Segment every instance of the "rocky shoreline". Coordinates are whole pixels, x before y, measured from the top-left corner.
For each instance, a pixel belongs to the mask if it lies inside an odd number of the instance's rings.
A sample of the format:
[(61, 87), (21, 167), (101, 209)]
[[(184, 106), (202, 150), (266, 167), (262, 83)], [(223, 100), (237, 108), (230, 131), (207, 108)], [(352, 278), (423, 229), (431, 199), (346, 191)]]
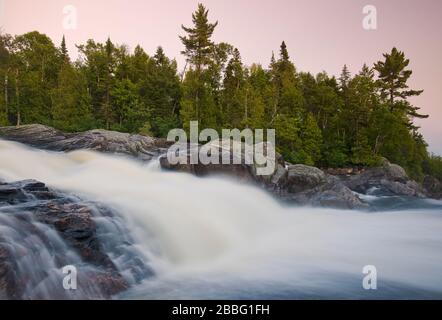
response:
[[(85, 201), (73, 195), (50, 189), (43, 182), (28, 180), (15, 182), (0, 182), (0, 282), (0, 299), (41, 299), (55, 296), (59, 298), (91, 298), (108, 299), (132, 285), (152, 275), (148, 262), (142, 254), (135, 249), (129, 233), (119, 215), (111, 209), (99, 204)], [(411, 180), (400, 166), (384, 161), (381, 167), (365, 169), (351, 172), (341, 169), (323, 171), (318, 168), (285, 162), (282, 156), (277, 154), (274, 173), (267, 176), (256, 175), (256, 165), (243, 163), (234, 165), (170, 164), (166, 155), (170, 143), (162, 139), (102, 130), (68, 134), (43, 125), (27, 125), (18, 127), (0, 127), (0, 139), (15, 141), (46, 150), (65, 152), (83, 149), (90, 149), (100, 152), (124, 155), (143, 161), (157, 159), (164, 170), (185, 172), (199, 176), (221, 175), (233, 177), (244, 183), (257, 184), (278, 198), (293, 204), (349, 209), (369, 209), (370, 204), (365, 202), (358, 194), (368, 194), (374, 190), (393, 195), (422, 198), (428, 197), (441, 198), (440, 181), (427, 177), (422, 186)], [(62, 276), (59, 271), (65, 265), (75, 265), (81, 268), (81, 287), (87, 289), (74, 292), (63, 290), (60, 286)], [(116, 227), (124, 237), (114, 237)], [(220, 148), (220, 153), (230, 151)], [(53, 271), (54, 275), (48, 275), (49, 270)], [(104, 219), (107, 223), (100, 223)]]
[(171, 144), (164, 139), (159, 139), (141, 135), (134, 135), (126, 133), (98, 129), (77, 133), (65, 133), (47, 126), (36, 124), (31, 125), (25, 125), (18, 127), (0, 127), (0, 138), (18, 142), (37, 148), (53, 151), (61, 151), (66, 152), (84, 149), (94, 150), (99, 152), (125, 155), (137, 158), (143, 161), (148, 161), (166, 152), (168, 148)]
[[(422, 186), (409, 178), (404, 169), (385, 160), (381, 167), (360, 170), (332, 169), (324, 171), (317, 168), (299, 164), (293, 165), (284, 161), (282, 155), (276, 154), (276, 162), (273, 174), (266, 176), (256, 176), (256, 165), (244, 164), (194, 164), (183, 164), (173, 165), (169, 163), (166, 155), (168, 148), (172, 143), (165, 140), (151, 137), (103, 130), (93, 130), (80, 133), (64, 133), (53, 128), (41, 125), (26, 125), (18, 127), (0, 127), (0, 138), (18, 142), (42, 149), (65, 152), (83, 149), (88, 149), (106, 153), (119, 154), (133, 157), (142, 161), (148, 161), (158, 158), (163, 169), (190, 173), (198, 176), (217, 175), (225, 175), (233, 177), (243, 182), (258, 184), (276, 196), (290, 202), (302, 205), (324, 206), (347, 209), (364, 208), (369, 206), (358, 197), (357, 193), (365, 194), (374, 188), (391, 194), (400, 196), (441, 198), (440, 188), (441, 184), (437, 179), (427, 177)], [(220, 154), (231, 151), (219, 147)], [(196, 148), (202, 148), (199, 144)]]
[[(133, 283), (151, 275), (151, 271), (146, 266), (146, 262), (141, 261), (142, 257), (132, 248), (131, 240), (123, 225), (118, 225), (117, 213), (99, 204), (84, 201), (74, 196), (50, 189), (40, 182), (32, 180), (0, 184), (0, 299), (44, 299), (48, 298), (67, 299), (78, 298), (107, 299), (126, 289)], [(64, 290), (62, 283), (63, 275), (58, 270), (73, 264), (78, 270), (78, 290), (72, 291)], [(106, 223), (100, 223), (103, 219), (121, 229), (122, 234), (126, 234), (124, 241), (117, 239), (111, 244), (107, 239), (112, 230), (106, 230)], [(128, 264), (115, 263), (127, 255)], [(118, 238), (115, 234), (111, 237)]]

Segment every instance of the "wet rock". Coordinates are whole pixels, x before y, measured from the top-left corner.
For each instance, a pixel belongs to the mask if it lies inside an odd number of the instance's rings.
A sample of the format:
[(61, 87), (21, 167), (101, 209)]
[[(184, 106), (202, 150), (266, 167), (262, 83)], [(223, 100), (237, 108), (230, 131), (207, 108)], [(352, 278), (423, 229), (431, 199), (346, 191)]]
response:
[[(364, 203), (356, 194), (342, 183), (339, 178), (327, 174), (322, 180), (318, 180), (318, 184), (314, 185), (310, 184), (310, 188), (305, 188), (301, 192), (300, 189), (284, 189), (281, 194), (282, 198), (301, 205), (305, 205), (325, 207), (329, 207), (339, 209), (364, 209), (368, 208), (368, 204)], [(299, 190), (296, 192), (291, 192), (291, 190)]]
[(162, 154), (170, 144), (166, 140), (135, 134), (131, 134), (97, 129), (79, 133), (65, 133), (44, 125), (34, 124), (15, 127), (0, 127), (0, 136), (1, 138), (26, 144), (35, 147), (55, 151), (71, 151), (83, 149), (89, 149), (107, 153), (114, 153), (132, 156), (141, 160), (149, 160)]
[(438, 199), (442, 199), (442, 182), (436, 178), (431, 176), (425, 176), (423, 182), (423, 187), (428, 195), (433, 198)]
[[(202, 146), (188, 146), (186, 150), (188, 151), (188, 161), (183, 164), (171, 164), (166, 155), (160, 156), (160, 163), (163, 169), (171, 170), (190, 173), (198, 176), (219, 175), (227, 175), (248, 183), (254, 183), (259, 185), (274, 195), (288, 202), (303, 205), (322, 206), (326, 206), (349, 209), (358, 208), (366, 208), (367, 205), (362, 202), (355, 193), (348, 188), (338, 179), (326, 174), (318, 168), (299, 164), (293, 165), (287, 164), (279, 153), (275, 153), (275, 167), (271, 174), (265, 175), (257, 175), (257, 165), (254, 163), (248, 164), (244, 162), (245, 157), (244, 152), (241, 155), (242, 164), (190, 164), (190, 152), (194, 147), (198, 152)], [(226, 153), (231, 156), (231, 160), (233, 160), (233, 145), (231, 145), (231, 150), (219, 148), (220, 158)]]
[(353, 192), (339, 181), (334, 181), (328, 183), (322, 190), (312, 197), (312, 201), (313, 205), (343, 209), (365, 209), (369, 207), (369, 205), (365, 203)]
[(317, 168), (300, 164), (288, 166), (288, 176), (286, 181), (288, 192), (293, 193), (301, 192), (306, 190), (315, 188), (325, 183), (326, 181), (326, 177), (325, 173), (321, 170)]
[[(219, 154), (219, 163), (212, 163), (204, 164), (200, 161), (192, 164), (191, 157), (192, 152), (199, 154), (202, 146), (200, 145), (196, 145), (186, 144), (182, 146), (180, 151), (177, 155), (181, 154), (186, 160), (179, 163), (171, 163), (168, 158), (167, 154), (162, 155), (159, 159), (160, 164), (163, 169), (182, 172), (190, 173), (200, 177), (217, 175), (218, 176), (227, 176), (234, 177), (244, 182), (255, 182), (254, 171), (254, 164), (247, 164), (244, 157), (244, 153), (242, 153), (237, 164), (234, 163), (234, 154), (231, 150), (227, 150), (222, 147), (222, 143), (212, 142), (213, 147), (217, 149)], [(229, 160), (229, 163), (222, 164), (222, 159), (227, 156)]]
[[(297, 164), (291, 165), (285, 162), (282, 156), (276, 153), (274, 169), (269, 175), (257, 175), (258, 164), (245, 162), (245, 145), (240, 143), (241, 157), (237, 163), (233, 152), (234, 144), (226, 147), (223, 140), (211, 142), (204, 146), (187, 144), (181, 148), (180, 152), (188, 152), (186, 163), (178, 164), (171, 164), (166, 155), (168, 148), (173, 144), (164, 140), (138, 135), (102, 130), (93, 130), (81, 133), (64, 133), (49, 127), (40, 125), (27, 125), (19, 127), (6, 127), (0, 128), (0, 137), (28, 144), (35, 147), (58, 151), (69, 151), (81, 149), (90, 149), (102, 152), (129, 155), (141, 160), (150, 160), (158, 156), (160, 164), (163, 169), (189, 173), (199, 176), (218, 175), (225, 175), (234, 177), (242, 182), (258, 184), (275, 195), (300, 203), (327, 205), (339, 204), (338, 207), (351, 207), (365, 205), (351, 191), (365, 194), (372, 188), (378, 188), (384, 192), (399, 195), (421, 197), (427, 195), (440, 196), (440, 192), (427, 192), (418, 184), (409, 179), (403, 168), (384, 159), (381, 167), (368, 169), (360, 168), (329, 169), (325, 172), (317, 168)], [(190, 152), (195, 149), (198, 154), (202, 147), (209, 146), (219, 151), (220, 160), (224, 157), (230, 157), (230, 164), (203, 164), (199, 162), (193, 165), (190, 160)], [(0, 186), (0, 202), (20, 202), (21, 194), (13, 194), (18, 190)], [(45, 190), (39, 190), (40, 197), (50, 197), (50, 193)], [(340, 179), (336, 180), (329, 178), (335, 176)], [(267, 145), (263, 143), (265, 152)], [(426, 184), (431, 185), (434, 181)]]
[(345, 185), (352, 190), (364, 194), (368, 193), (370, 189), (375, 188), (394, 195), (418, 197), (425, 198), (425, 193), (422, 187), (417, 183), (409, 179), (404, 169), (398, 165), (389, 163), (389, 162), (385, 160), (382, 166), (365, 170), (362, 174), (352, 176), (346, 179), (343, 179)]
[[(95, 298), (105, 299), (126, 289), (135, 281), (140, 281), (153, 274), (145, 258), (132, 246), (133, 241), (121, 225), (122, 238), (112, 230), (108, 232), (97, 221), (104, 219), (110, 223), (118, 226), (119, 216), (114, 211), (101, 205), (84, 201), (74, 196), (49, 189), (43, 183), (32, 180), (10, 183), (1, 183), (0, 191), (0, 299), (39, 299), (54, 298), (58, 299)], [(62, 278), (61, 269), (69, 264), (78, 268), (79, 290), (67, 291), (62, 288)], [(112, 240), (110, 245), (106, 239), (112, 231)], [(125, 265), (119, 263), (125, 256)]]

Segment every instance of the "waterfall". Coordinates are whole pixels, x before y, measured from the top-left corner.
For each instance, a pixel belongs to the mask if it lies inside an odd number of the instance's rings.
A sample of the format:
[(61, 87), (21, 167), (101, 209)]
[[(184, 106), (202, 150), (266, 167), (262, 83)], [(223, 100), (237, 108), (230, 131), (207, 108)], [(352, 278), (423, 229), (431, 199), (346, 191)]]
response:
[[(146, 163), (120, 156), (99, 154), (91, 151), (77, 151), (69, 153), (58, 153), (32, 149), (19, 144), (0, 140), (0, 179), (7, 181), (34, 179), (44, 182), (49, 186), (109, 206), (124, 218), (125, 229), (114, 229), (115, 237), (123, 237), (128, 233), (141, 255), (146, 258), (155, 275), (122, 294), (121, 298), (223, 298), (364, 297), (368, 294), (362, 287), (363, 267), (367, 265), (377, 266), (380, 297), (413, 297), (417, 291), (430, 296), (442, 297), (442, 228), (441, 201), (423, 209), (397, 210), (371, 212), (288, 206), (280, 203), (264, 191), (255, 186), (241, 184), (231, 179), (215, 177), (199, 178), (188, 174), (162, 171), (156, 161)], [(0, 220), (1, 232), (7, 227), (10, 233), (19, 232), (20, 226)], [(63, 251), (63, 245), (53, 233), (54, 241), (61, 247), (57, 250)], [(44, 246), (34, 242), (33, 246)]]

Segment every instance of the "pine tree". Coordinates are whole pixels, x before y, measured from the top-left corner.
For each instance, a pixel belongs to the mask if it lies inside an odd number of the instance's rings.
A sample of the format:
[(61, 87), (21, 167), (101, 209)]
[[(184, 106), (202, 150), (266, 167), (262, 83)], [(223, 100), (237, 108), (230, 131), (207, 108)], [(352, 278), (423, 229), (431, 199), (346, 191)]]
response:
[(209, 67), (215, 65), (214, 52), (215, 54), (215, 45), (211, 39), (213, 33), (218, 23), (209, 23), (208, 18), (208, 10), (201, 4), (199, 4), (196, 12), (192, 13), (193, 27), (181, 27), (187, 34), (187, 36), (179, 36), (186, 49), (181, 53), (186, 56), (187, 61), (191, 66), (184, 79), (180, 115), (184, 126), (188, 126), (188, 124), (191, 120), (195, 120), (199, 121), (201, 126), (209, 128), (213, 128), (217, 127), (217, 110), (215, 98), (215, 93), (217, 85), (217, 76), (218, 70), (208, 70)]
[(204, 67), (208, 65), (210, 62), (214, 44), (211, 39), (213, 33), (219, 22), (209, 23), (208, 18), (208, 11), (202, 4), (198, 4), (198, 9), (192, 15), (192, 20), (195, 27), (188, 27), (182, 26), (182, 28), (187, 34), (187, 36), (179, 36), (186, 49), (181, 53), (186, 56), (188, 62), (193, 65), (197, 73), (200, 73)]
[(145, 123), (149, 117), (147, 110), (142, 104), (141, 100), (138, 94), (137, 86), (129, 79), (125, 78), (121, 79), (117, 79), (110, 92), (111, 99), (115, 110), (115, 115), (117, 119), (117, 124), (113, 127), (120, 131), (135, 133), (137, 133)]
[(247, 126), (251, 128), (265, 128), (269, 127), (269, 116), (271, 112), (269, 105), (271, 108), (273, 96), (272, 87), (269, 80), (269, 73), (264, 70), (262, 66), (257, 64), (252, 64), (249, 70), (249, 75), (247, 80), (247, 84), (249, 88), (248, 95), (248, 102), (250, 117)]
[(277, 116), (283, 114), (298, 117), (304, 105), (304, 101), (302, 95), (294, 64), (290, 60), (285, 42), (283, 41), (280, 47), (280, 57), (276, 62), (272, 61), (270, 70), (271, 80), (275, 90), (275, 102), (272, 116), (272, 120)]
[(111, 83), (113, 75), (113, 58), (114, 46), (109, 37), (106, 42), (105, 49), (106, 58), (105, 87), (105, 97), (103, 103), (103, 114), (105, 122), (106, 129), (109, 130), (112, 122), (112, 110), (110, 98), (111, 98), (111, 89), (112, 84)]
[(158, 47), (154, 56), (151, 62), (149, 70), (143, 83), (142, 89), (146, 92), (145, 97), (145, 101), (148, 108), (151, 119), (151, 129), (154, 134), (162, 137), (166, 136), (169, 130), (179, 126), (178, 118), (180, 107), (179, 103), (180, 95), (180, 82), (177, 73), (177, 65), (175, 60), (170, 60), (165, 54), (162, 47)]
[(290, 59), (285, 41), (283, 41), (280, 47), (280, 57), (281, 61), (285, 63), (289, 63), (290, 61)]
[(319, 161), (321, 157), (322, 137), (322, 133), (317, 124), (313, 114), (308, 113), (306, 118), (303, 123), (302, 130), (300, 133), (300, 138), (302, 142), (302, 150), (304, 158), (302, 162), (308, 165), (315, 165)]
[(374, 68), (378, 73), (379, 79), (377, 82), (381, 92), (381, 97), (389, 103), (391, 112), (398, 108), (402, 108), (406, 115), (412, 118), (428, 118), (428, 115), (423, 115), (418, 113), (419, 107), (415, 107), (408, 103), (404, 103), (408, 97), (419, 96), (424, 90), (406, 90), (409, 88), (407, 82), (412, 74), (412, 71), (406, 69), (409, 64), (409, 59), (406, 59), (404, 52), (399, 51), (394, 47), (389, 54), (384, 54), (385, 61), (380, 61), (376, 63)]
[(52, 102), (53, 100), (52, 117), (53, 120), (52, 125), (58, 129), (69, 132), (82, 131), (93, 128), (94, 125), (92, 112), (91, 111), (90, 98), (87, 91), (87, 82), (83, 75), (76, 69), (67, 62), (60, 70), (57, 87), (52, 92)]
[(350, 157), (353, 164), (372, 165), (376, 163), (378, 159), (374, 147), (376, 140), (370, 132), (374, 132), (373, 129), (377, 127), (371, 121), (373, 111), (379, 107), (380, 102), (377, 94), (377, 90), (374, 78), (374, 72), (365, 63), (361, 71), (355, 77), (349, 81), (347, 88), (347, 100), (348, 106), (342, 116), (343, 123), (347, 134), (346, 143), (350, 145), (351, 153)]
[(300, 152), (302, 152), (302, 141), (299, 136), (299, 132), (301, 129), (301, 124), (298, 118), (279, 115), (274, 120), (273, 128), (274, 128), (276, 132), (276, 143), (277, 145), (276, 150), (283, 155), (285, 159), (289, 162), (296, 163), (303, 162), (304, 158), (302, 155), (300, 157)]
[(247, 94), (248, 88), (246, 87), (244, 70), (239, 50), (235, 48), (233, 53), (233, 57), (229, 60), (224, 74), (223, 87), (222, 110), (222, 122), (224, 127), (239, 128), (244, 121), (246, 121), (249, 115)]
[(67, 48), (66, 43), (65, 37), (63, 34), (63, 36), (60, 48), (61, 56), (63, 62), (69, 61), (69, 57)]
[(345, 91), (348, 87), (349, 82), (351, 78), (351, 74), (346, 64), (345, 64), (340, 75), (339, 80), (341, 90)]

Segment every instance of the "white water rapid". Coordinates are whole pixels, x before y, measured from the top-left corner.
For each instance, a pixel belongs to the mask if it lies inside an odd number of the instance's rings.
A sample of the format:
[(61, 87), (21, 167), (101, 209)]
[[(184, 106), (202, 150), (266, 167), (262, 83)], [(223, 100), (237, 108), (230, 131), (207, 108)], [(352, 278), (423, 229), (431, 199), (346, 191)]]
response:
[[(217, 178), (198, 178), (187, 174), (161, 171), (157, 162), (146, 164), (126, 158), (87, 151), (78, 151), (70, 153), (56, 153), (33, 149), (17, 143), (0, 140), (0, 179), (10, 182), (25, 179), (36, 179), (52, 187), (103, 203), (117, 210), (125, 219), (138, 247), (149, 259), (155, 275), (122, 294), (121, 298), (301, 298), (305, 297), (348, 298), (373, 298), (442, 297), (442, 203), (434, 202), (434, 208), (393, 211), (364, 212), (302, 207), (284, 206), (267, 193), (254, 186), (242, 185), (232, 180)], [(362, 288), (363, 268), (367, 265), (374, 265), (377, 270), (378, 289), (371, 292)]]

